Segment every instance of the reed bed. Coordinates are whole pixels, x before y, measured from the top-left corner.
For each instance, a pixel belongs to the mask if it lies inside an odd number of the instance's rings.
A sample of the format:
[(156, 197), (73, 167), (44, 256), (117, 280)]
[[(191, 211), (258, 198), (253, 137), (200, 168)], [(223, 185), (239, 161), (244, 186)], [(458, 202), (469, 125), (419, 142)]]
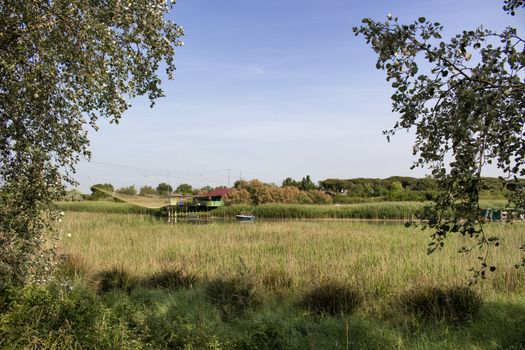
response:
[(88, 201), (66, 202), (61, 202), (55, 203), (60, 210), (71, 212), (79, 212), (102, 213), (132, 214), (153, 214), (158, 213), (158, 210), (150, 209), (127, 203), (110, 200), (101, 200), (97, 201)]
[(347, 205), (297, 205), (275, 204), (265, 204), (257, 206), (237, 205), (219, 208), (213, 211), (213, 216), (224, 217), (230, 217), (240, 214), (252, 214), (261, 218), (284, 219), (312, 219), (321, 218), (344, 219), (367, 219), (372, 220), (376, 219), (401, 220), (409, 220), (415, 217), (417, 211), (423, 208), (424, 204), (419, 202), (383, 202), (379, 203), (363, 203)]
[[(248, 205), (235, 205), (217, 208), (211, 212), (214, 217), (232, 218), (239, 214), (253, 214), (260, 218), (277, 219), (353, 219), (376, 220), (414, 220), (417, 214), (428, 202), (403, 201), (405, 202), (375, 202), (340, 205), (310, 205), (288, 204), (265, 204), (256, 206)], [(74, 212), (133, 214), (146, 214), (156, 216), (160, 215), (160, 210), (145, 208), (127, 203), (104, 200), (100, 201), (60, 202), (56, 204), (61, 210)], [(503, 200), (483, 200), (480, 205), (485, 208), (504, 208), (507, 203)]]
[[(92, 274), (119, 266), (137, 276), (145, 276), (171, 265), (180, 265), (200, 279), (233, 278), (242, 270), (253, 277), (259, 287), (264, 289), (275, 276), (285, 281), (284, 292), (293, 294), (322, 280), (334, 280), (358, 286), (368, 297), (383, 300), (394, 297), (401, 291), (422, 286), (465, 285), (470, 275), (469, 268), (478, 266), (477, 254), (458, 255), (458, 248), (469, 243), (470, 239), (459, 236), (450, 236), (443, 251), (429, 256), (425, 253), (429, 232), (404, 228), (402, 224), (389, 223), (377, 224), (343, 221), (320, 221), (258, 222), (254, 224), (215, 222), (206, 225), (170, 224), (144, 216), (112, 214), (68, 212), (62, 227), (63, 233), (70, 233), (71, 237), (62, 239), (61, 253), (70, 256), (80, 268)], [(489, 233), (501, 237), (501, 245), (491, 252), (490, 258), (499, 270), (488, 275), (487, 280), (475, 287), (486, 295), (494, 297), (500, 293), (523, 293), (525, 289), (524, 271), (514, 269), (514, 264), (520, 261), (519, 247), (525, 240), (525, 224), (497, 224), (486, 225)]]
[(490, 259), (499, 269), (472, 288), (467, 288), (469, 268), (478, 264), (476, 251), (470, 255), (457, 255), (456, 250), (470, 240), (460, 236), (450, 236), (442, 252), (426, 256), (428, 233), (414, 228), (406, 229), (400, 222), (372, 223), (343, 220), (271, 220), (247, 224), (224, 221), (201, 225), (185, 223), (173, 224), (144, 215), (67, 211), (61, 227), (63, 235), (58, 252), (65, 258), (58, 275), (60, 284), (45, 286), (33, 285), (14, 296), (4, 291), (0, 300), (0, 348), (191, 349), (476, 349), (523, 348), (525, 344), (525, 278), (524, 271), (513, 267), (520, 259), (519, 245), (525, 240), (525, 224), (487, 224), (487, 232), (501, 237), (501, 245), (491, 253)]
[[(284, 219), (312, 219), (321, 218), (344, 219), (385, 220), (412, 220), (416, 218), (418, 212), (422, 210), (425, 206), (430, 204), (430, 202), (424, 202), (405, 201), (401, 202), (393, 202), (363, 203), (343, 205), (316, 205), (264, 204), (256, 206), (244, 205), (235, 205), (219, 208), (213, 211), (213, 216), (224, 217), (232, 217), (239, 214), (252, 214), (261, 218)], [(485, 208), (504, 208), (506, 204), (504, 200), (483, 200), (480, 205)]]

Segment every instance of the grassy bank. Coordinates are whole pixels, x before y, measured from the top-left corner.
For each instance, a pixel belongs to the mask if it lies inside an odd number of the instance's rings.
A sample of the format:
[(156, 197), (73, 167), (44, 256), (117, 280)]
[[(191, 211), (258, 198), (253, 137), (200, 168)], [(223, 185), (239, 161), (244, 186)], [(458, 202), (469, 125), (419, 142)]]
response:
[[(409, 220), (415, 218), (416, 213), (429, 203), (423, 202), (381, 202), (377, 203), (363, 203), (343, 205), (307, 205), (265, 204), (257, 206), (245, 205), (235, 205), (217, 208), (211, 212), (213, 216), (231, 218), (238, 214), (253, 214), (260, 218), (283, 219), (317, 219), (325, 218), (383, 220)], [(76, 212), (131, 214), (158, 214), (160, 211), (143, 208), (126, 203), (111, 201), (85, 201), (81, 202), (61, 202), (57, 204), (60, 209), (65, 211)], [(504, 208), (506, 203), (504, 200), (482, 200), (481, 206), (487, 208)]]
[[(232, 217), (238, 214), (252, 214), (261, 218), (284, 219), (319, 219), (323, 218), (346, 219), (385, 220), (408, 220), (415, 219), (417, 214), (424, 206), (429, 205), (429, 202), (415, 202), (406, 201), (402, 202), (392, 202), (362, 203), (342, 205), (298, 205), (276, 204), (265, 204), (257, 206), (243, 205), (235, 205), (219, 208), (213, 211), (213, 216), (224, 217)], [(506, 203), (504, 200), (484, 200), (480, 203), (483, 208), (504, 208)]]
[(100, 200), (96, 201), (87, 201), (65, 202), (58, 202), (57, 207), (61, 210), (71, 212), (105, 213), (126, 214), (154, 214), (158, 212), (158, 210), (149, 209), (122, 202), (117, 202), (113, 200)]
[(232, 217), (238, 214), (253, 214), (260, 218), (283, 219), (310, 219), (323, 218), (346, 219), (380, 219), (409, 220), (415, 217), (416, 212), (424, 206), (421, 202), (382, 202), (380, 203), (364, 203), (348, 205), (297, 205), (275, 204), (265, 204), (257, 206), (237, 205), (219, 208), (213, 211), (213, 216), (224, 217)]
[[(499, 270), (470, 290), (485, 301), (478, 313), (476, 299), (457, 286), (465, 286), (469, 275), (468, 268), (476, 264), (476, 256), (457, 255), (456, 250), (468, 240), (462, 237), (450, 237), (443, 251), (432, 256), (426, 256), (427, 234), (415, 229), (405, 229), (400, 225), (334, 221), (312, 222), (263, 222), (246, 225), (234, 223), (213, 223), (206, 225), (170, 225), (144, 216), (67, 212), (62, 229), (72, 237), (61, 240), (61, 253), (68, 258), (62, 267), (62, 274), (73, 279), (72, 291), (67, 283), (52, 289), (31, 289), (24, 292), (4, 315), (0, 324), (0, 347), (29, 348), (72, 348), (88, 344), (93, 348), (168, 349), (396, 349), (496, 349), (525, 346), (525, 278), (523, 270), (516, 270), (512, 265), (521, 259), (518, 248), (525, 239), (525, 227), (521, 224), (508, 225), (488, 224), (489, 233), (502, 237), (502, 244), (491, 256)], [(454, 300), (454, 318), (428, 312), (441, 293)]]

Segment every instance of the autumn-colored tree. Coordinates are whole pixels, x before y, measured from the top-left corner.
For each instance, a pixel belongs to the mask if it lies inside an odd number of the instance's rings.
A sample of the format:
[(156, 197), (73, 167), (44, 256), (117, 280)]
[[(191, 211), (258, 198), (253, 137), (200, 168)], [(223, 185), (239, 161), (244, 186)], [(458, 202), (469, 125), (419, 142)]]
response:
[(251, 204), (252, 200), (250, 193), (245, 189), (239, 189), (233, 188), (229, 193), (222, 197), (226, 205), (237, 204)]

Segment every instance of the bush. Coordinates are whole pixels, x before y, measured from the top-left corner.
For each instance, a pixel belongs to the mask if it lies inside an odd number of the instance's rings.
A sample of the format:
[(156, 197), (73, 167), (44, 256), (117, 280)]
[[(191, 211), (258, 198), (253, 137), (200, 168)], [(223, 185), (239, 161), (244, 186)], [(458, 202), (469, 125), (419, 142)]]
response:
[(142, 282), (143, 287), (156, 288), (175, 289), (185, 287), (191, 287), (197, 282), (197, 278), (194, 274), (187, 272), (181, 265), (177, 265), (170, 268), (165, 268), (155, 273), (151, 276), (145, 278)]
[(77, 189), (71, 189), (67, 191), (63, 199), (65, 201), (71, 202), (82, 201), (84, 200), (84, 198), (81, 192)]
[(95, 275), (94, 283), (96, 288), (98, 292), (103, 293), (108, 292), (112, 290), (120, 290), (128, 292), (137, 285), (136, 279), (130, 276), (128, 272), (122, 267), (115, 267), (109, 270), (102, 271)]
[(106, 198), (111, 197), (105, 193), (98, 190), (95, 188), (99, 188), (107, 191), (112, 192), (114, 191), (114, 188), (112, 184), (111, 184), (105, 183), (107, 184), (97, 184), (93, 185), (90, 189), (92, 193), (89, 198), (91, 200), (98, 200), (102, 198)]
[(226, 279), (228, 280), (218, 279), (211, 280), (206, 286), (205, 291), (207, 296), (210, 301), (219, 308), (222, 318), (227, 320), (243, 314), (246, 310), (255, 308), (262, 302), (253, 284), (240, 278)]
[(401, 305), (409, 312), (424, 320), (435, 321), (443, 321), (459, 325), (464, 323), (477, 315), (483, 303), (481, 296), (472, 290), (466, 287), (453, 287), (445, 289), (437, 288), (424, 288), (420, 290), (410, 290), (401, 297)]
[(142, 196), (157, 196), (158, 194), (156, 190), (153, 187), (145, 185), (146, 186), (141, 187), (139, 191), (139, 195)]
[(286, 340), (287, 336), (284, 331), (284, 327), (276, 323), (266, 321), (262, 322), (259, 322), (253, 326), (248, 333), (233, 346), (234, 349), (243, 350), (250, 350), (254, 349), (265, 350), (263, 349), (272, 350), (281, 350), (288, 349), (289, 347)]
[(134, 185), (132, 185), (130, 186), (121, 188), (116, 191), (117, 193), (126, 195), (135, 196), (137, 193), (137, 191)]
[(2, 325), (0, 329), (0, 342), (2, 348), (17, 349), (68, 349), (79, 348), (94, 349), (131, 348), (130, 333), (121, 326), (110, 310), (102, 306), (94, 293), (90, 290), (76, 287), (71, 290), (67, 287), (53, 285), (44, 287), (32, 285), (18, 292), (16, 298), (11, 307), (2, 317)]
[(13, 300), (15, 292), (10, 288), (4, 285), (0, 285), (0, 315), (8, 310)]
[(308, 196), (311, 200), (313, 204), (330, 204), (334, 201), (333, 200), (331, 196), (321, 191), (317, 190), (311, 190), (307, 192)]
[(328, 281), (315, 287), (303, 295), (299, 303), (299, 306), (317, 315), (326, 315), (351, 314), (362, 302), (362, 297), (359, 291), (342, 283), (333, 281)]

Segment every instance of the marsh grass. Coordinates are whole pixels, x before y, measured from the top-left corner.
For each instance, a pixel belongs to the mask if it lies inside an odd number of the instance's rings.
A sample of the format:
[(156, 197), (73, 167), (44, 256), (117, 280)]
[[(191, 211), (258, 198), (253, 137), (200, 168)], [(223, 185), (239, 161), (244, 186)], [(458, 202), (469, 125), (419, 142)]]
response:
[[(469, 255), (456, 253), (460, 247), (469, 243), (469, 239), (461, 236), (450, 236), (443, 250), (430, 256), (426, 254), (429, 232), (418, 229), (406, 229), (401, 225), (330, 221), (288, 222), (261, 222), (250, 225), (231, 223), (214, 223), (203, 225), (178, 224), (172, 225), (146, 217), (121, 214), (67, 213), (62, 228), (65, 233), (72, 233), (71, 238), (62, 239), (61, 253), (73, 256), (93, 273), (110, 269), (119, 265), (141, 278), (160, 270), (171, 264), (184, 266), (185, 271), (203, 281), (237, 276), (240, 258), (253, 272), (253, 283), (263, 289), (279, 289), (283, 292), (299, 293), (321, 280), (330, 279), (359, 286), (366, 298), (387, 299), (412, 286), (462, 285), (466, 283), (470, 275), (467, 269), (478, 264), (476, 251)], [(501, 245), (493, 250), (489, 258), (499, 269), (488, 275), (485, 282), (476, 287), (481, 292), (491, 295), (499, 293), (519, 293), (525, 291), (525, 271), (512, 268), (520, 259), (519, 247), (525, 239), (524, 225), (516, 223), (512, 225), (491, 224), (486, 228), (501, 238)]]
[(136, 277), (132, 276), (121, 264), (112, 268), (98, 272), (94, 277), (92, 284), (98, 292), (102, 293), (106, 293), (110, 291), (116, 290), (120, 290), (125, 292), (129, 292), (133, 288), (138, 285), (138, 281)]
[(155, 215), (159, 213), (159, 210), (146, 208), (123, 202), (117, 202), (113, 200), (100, 200), (96, 201), (88, 201), (66, 202), (61, 202), (55, 203), (60, 210), (71, 212), (80, 212), (103, 213), (128, 214), (148, 214)]
[[(215, 217), (232, 218), (239, 214), (253, 214), (260, 218), (273, 219), (356, 219), (379, 220), (413, 220), (430, 202), (407, 201), (391, 202), (381, 201), (383, 202), (370, 201), (351, 204), (339, 205), (310, 205), (269, 203), (256, 206), (250, 205), (235, 205), (223, 207), (214, 210), (210, 213)], [(98, 201), (62, 202), (57, 203), (58, 208), (64, 211), (115, 214), (142, 214), (154, 217), (162, 216), (162, 209), (150, 209), (127, 203), (110, 200), (100, 200)], [(480, 204), (482, 208), (504, 208), (507, 204), (505, 200), (481, 200)]]
[(458, 326), (463, 325), (469, 321), (473, 321), (478, 314), (483, 303), (481, 295), (473, 290), (465, 286), (456, 286), (447, 288), (431, 288), (425, 287), (411, 290), (402, 295), (400, 299), (400, 303), (405, 310), (426, 321), (437, 322), (444, 321)]
[(306, 292), (301, 298), (298, 304), (301, 307), (316, 315), (333, 315), (350, 314), (356, 310), (361, 304), (363, 300), (362, 296), (359, 290), (351, 286), (334, 281), (324, 281)]
[(237, 277), (235, 278), (224, 279), (216, 278), (208, 282), (205, 286), (206, 295), (210, 302), (216, 306), (220, 312), (221, 317), (225, 320), (229, 320), (233, 318), (241, 316), (248, 310), (254, 310), (262, 304), (262, 299), (260, 293), (251, 281)]
[[(468, 282), (468, 268), (478, 263), (476, 250), (470, 255), (458, 255), (456, 250), (470, 241), (462, 236), (449, 236), (443, 251), (427, 256), (428, 232), (391, 224), (323, 220), (276, 222), (269, 221), (246, 225), (234, 223), (213, 223), (205, 225), (176, 224), (171, 226), (143, 215), (67, 212), (61, 229), (72, 236), (61, 241), (60, 253), (71, 256), (67, 274), (86, 280), (118, 267), (125, 273), (110, 275), (107, 291), (96, 294), (88, 289), (89, 298), (94, 298), (95, 321), (86, 320), (86, 327), (106, 327), (109, 333), (103, 336), (107, 348), (139, 348), (145, 344), (158, 349), (178, 348), (243, 349), (287, 348), (296, 349), (394, 348), (437, 349), (506, 348), (523, 344), (525, 275), (523, 270), (515, 270), (513, 266), (520, 258), (519, 246), (525, 239), (525, 225), (488, 224), (487, 230), (501, 238), (501, 245), (490, 254), (490, 259), (499, 269), (472, 290), (485, 301), (478, 312), (461, 319), (462, 327), (450, 327), (456, 321), (443, 321), (444, 312), (422, 316), (426, 307), (434, 305), (437, 295), (427, 291), (444, 286), (465, 286)], [(34, 308), (33, 313), (47, 311), (28, 297), (21, 301), (24, 307), (15, 303), (2, 321), (0, 346), (30, 348), (32, 339), (45, 343), (45, 334), (59, 335), (55, 330), (24, 317), (25, 306)], [(310, 295), (316, 304), (327, 305), (344, 293), (333, 288), (321, 293), (312, 293), (324, 281), (331, 281), (337, 286), (350, 286), (359, 293), (360, 303), (350, 311), (342, 311), (341, 306), (320, 309), (321, 318), (313, 310), (296, 307), (299, 301)], [(13, 313), (32, 338), (17, 339), (23, 335), (15, 326), (7, 328)], [(57, 326), (64, 338), (75, 339), (76, 330)], [(55, 303), (70, 302), (69, 291), (55, 295)], [(466, 297), (449, 303), (469, 311)], [(89, 345), (89, 335), (78, 344)]]
[[(394, 202), (369, 202), (341, 205), (310, 205), (282, 204), (274, 203), (255, 206), (249, 205), (236, 205), (221, 207), (213, 211), (212, 214), (219, 217), (233, 217), (239, 214), (251, 214), (255, 215), (259, 218), (280, 219), (355, 219), (378, 220), (412, 220), (431, 202), (404, 201)], [(480, 205), (484, 208), (504, 208), (507, 203), (503, 200), (481, 200)]]
[(382, 202), (380, 203), (364, 203), (345, 205), (298, 205), (276, 204), (264, 204), (256, 206), (238, 205), (223, 207), (214, 210), (212, 214), (219, 217), (232, 217), (238, 214), (252, 214), (259, 218), (280, 219), (317, 219), (321, 218), (342, 219), (371, 219), (409, 220), (414, 218), (417, 212), (424, 207), (424, 203), (418, 202)]
[(264, 289), (271, 293), (274, 293), (278, 295), (283, 295), (290, 291), (293, 287), (293, 280), (289, 273), (281, 269), (272, 269), (265, 271), (260, 280), (261, 284)]
[(173, 264), (175, 265), (162, 267), (160, 270), (156, 271), (151, 275), (143, 278), (139, 285), (144, 288), (162, 288), (166, 289), (191, 288), (198, 282), (198, 278), (193, 273), (189, 272), (180, 264)]

